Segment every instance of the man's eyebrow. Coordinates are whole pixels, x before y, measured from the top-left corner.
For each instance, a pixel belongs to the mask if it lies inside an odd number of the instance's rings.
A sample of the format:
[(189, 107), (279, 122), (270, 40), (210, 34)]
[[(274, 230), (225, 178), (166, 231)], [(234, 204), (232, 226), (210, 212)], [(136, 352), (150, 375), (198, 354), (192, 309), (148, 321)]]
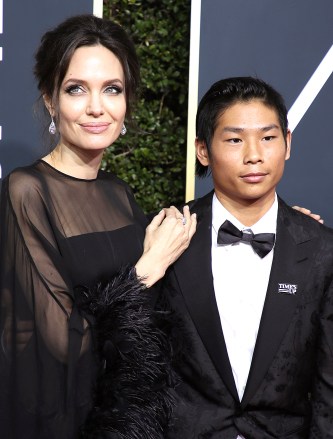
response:
[(272, 129), (280, 129), (280, 127), (276, 124), (270, 124), (270, 125), (262, 127), (261, 130), (262, 131), (267, 132), (265, 131), (270, 131)]
[[(250, 128), (236, 127), (231, 126), (227, 126), (223, 128), (223, 132), (228, 132), (239, 133), (249, 129)], [(280, 129), (280, 127), (276, 124), (271, 124), (269, 125), (260, 127), (256, 127), (252, 129), (264, 132), (265, 132), (269, 131), (273, 129)]]
[(227, 126), (223, 128), (223, 132), (232, 132), (236, 133), (243, 132), (244, 130), (244, 128), (235, 127), (229, 126)]

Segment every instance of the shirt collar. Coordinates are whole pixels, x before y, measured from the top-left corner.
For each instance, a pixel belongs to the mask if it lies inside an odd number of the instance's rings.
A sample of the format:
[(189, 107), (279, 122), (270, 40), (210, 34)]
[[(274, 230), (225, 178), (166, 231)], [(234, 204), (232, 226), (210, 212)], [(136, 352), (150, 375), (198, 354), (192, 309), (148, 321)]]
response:
[(240, 230), (248, 229), (250, 228), (254, 234), (261, 233), (276, 233), (276, 229), (278, 208), (278, 202), (276, 193), (275, 198), (273, 204), (263, 217), (260, 218), (256, 223), (251, 226), (245, 226), (226, 209), (219, 201), (215, 193), (214, 193), (213, 197), (212, 206), (212, 226), (217, 233), (222, 223), (223, 224), (225, 220), (229, 220), (231, 222)]

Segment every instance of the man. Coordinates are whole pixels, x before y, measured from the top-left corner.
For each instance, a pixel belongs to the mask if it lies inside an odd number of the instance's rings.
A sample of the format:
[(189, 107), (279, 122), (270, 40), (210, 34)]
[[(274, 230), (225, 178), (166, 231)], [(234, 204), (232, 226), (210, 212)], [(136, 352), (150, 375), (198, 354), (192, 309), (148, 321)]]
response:
[(173, 307), (182, 320), (185, 349), (177, 365), (182, 379), (179, 389), (180, 399), (168, 438), (270, 439), (333, 438), (333, 231), (286, 205), (276, 194), (276, 187), (283, 174), (285, 161), (290, 157), (291, 134), (287, 125), (287, 112), (282, 97), (269, 85), (258, 79), (245, 77), (221, 80), (213, 85), (200, 102), (196, 122), (197, 175), (204, 176), (210, 168), (215, 191), (190, 203), (191, 212), (197, 214), (198, 226), (189, 248), (174, 265), (167, 278), (169, 296)]

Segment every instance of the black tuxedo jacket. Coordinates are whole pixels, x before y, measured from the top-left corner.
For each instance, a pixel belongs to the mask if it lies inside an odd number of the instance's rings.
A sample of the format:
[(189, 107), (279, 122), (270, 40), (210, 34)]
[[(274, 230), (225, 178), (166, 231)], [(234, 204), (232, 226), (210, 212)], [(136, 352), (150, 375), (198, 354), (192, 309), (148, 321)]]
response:
[[(248, 439), (297, 439), (301, 438), (322, 439), (333, 438), (333, 231), (310, 218), (292, 209), (279, 199), (276, 241), (269, 283), (251, 367), (243, 399), (239, 401), (227, 352), (214, 293), (211, 265), (211, 246), (212, 192), (204, 197), (190, 203), (191, 213), (196, 212), (198, 216), (198, 226), (190, 246), (170, 270), (166, 278), (166, 289), (175, 313), (182, 320), (182, 340), (181, 355), (177, 364), (182, 381), (178, 388), (180, 399), (167, 437), (180, 439), (207, 438), (236, 439), (238, 433)], [(256, 282), (255, 272), (249, 282)]]

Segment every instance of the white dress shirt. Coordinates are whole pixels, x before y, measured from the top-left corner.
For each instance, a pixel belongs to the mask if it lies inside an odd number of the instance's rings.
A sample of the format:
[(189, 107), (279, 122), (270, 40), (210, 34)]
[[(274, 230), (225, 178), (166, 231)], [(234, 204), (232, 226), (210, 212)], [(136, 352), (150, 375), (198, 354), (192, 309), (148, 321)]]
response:
[(249, 243), (241, 242), (230, 245), (217, 245), (217, 235), (219, 228), (225, 220), (229, 220), (240, 230), (251, 229), (254, 234), (261, 233), (276, 233), (276, 228), (278, 204), (276, 195), (273, 205), (265, 215), (256, 223), (250, 227), (244, 226), (222, 206), (214, 193), (212, 205), (212, 269), (215, 293), (227, 350), (239, 398), (241, 400), (243, 396), (250, 368), (269, 280), (274, 250), (270, 251), (264, 258), (260, 258)]

